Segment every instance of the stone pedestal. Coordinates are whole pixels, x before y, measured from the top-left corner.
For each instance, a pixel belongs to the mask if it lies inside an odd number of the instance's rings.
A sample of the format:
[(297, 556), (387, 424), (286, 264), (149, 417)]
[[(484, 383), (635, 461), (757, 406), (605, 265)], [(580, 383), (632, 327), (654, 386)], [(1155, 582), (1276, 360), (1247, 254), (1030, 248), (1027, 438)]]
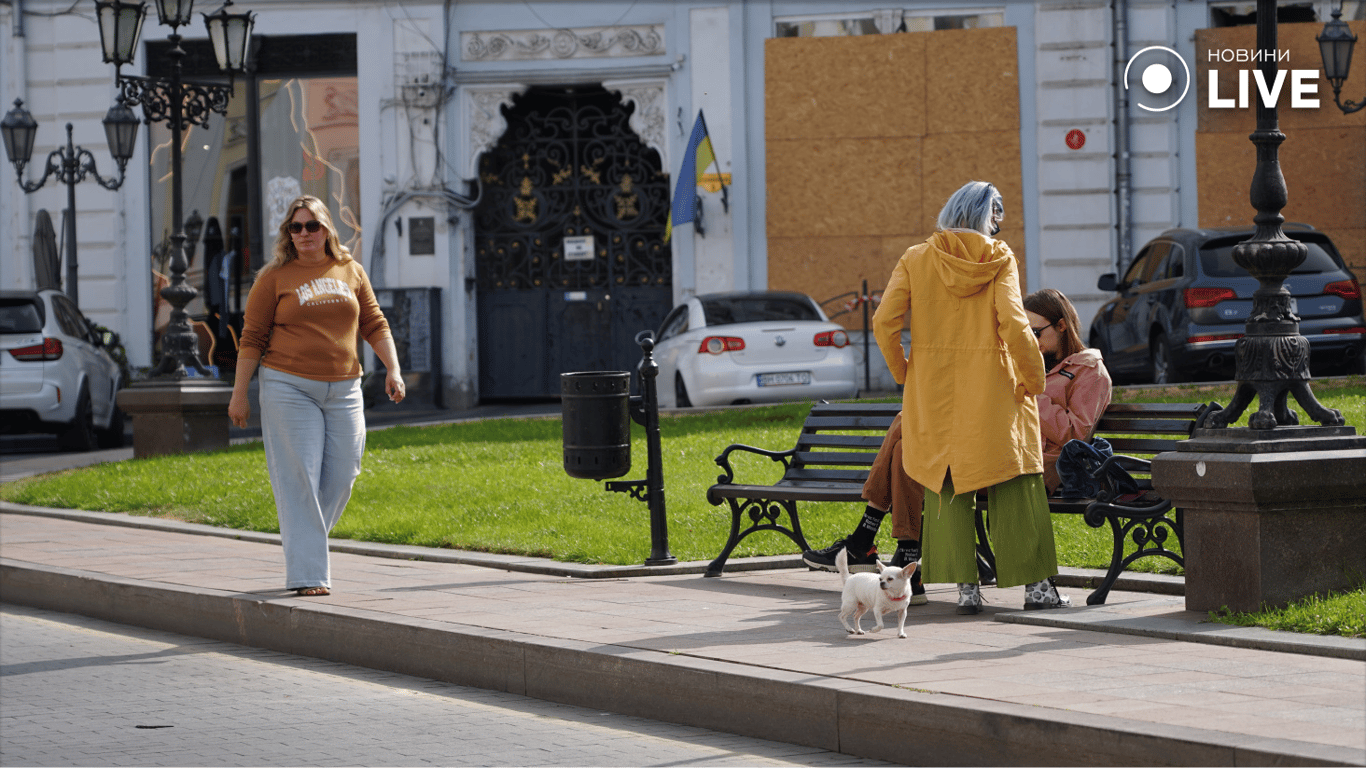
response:
[(232, 386), (215, 380), (193, 379), (137, 383), (122, 390), (117, 395), (118, 406), (132, 419), (135, 458), (226, 448), (229, 444), (229, 422), (227, 408), (232, 392)]
[(1200, 611), (1218, 610), (1257, 611), (1266, 606), (1278, 607), (1310, 594), (1357, 588), (1366, 574), (1366, 437), (1359, 437), (1353, 427), (1281, 427), (1273, 429), (1199, 429), (1175, 451), (1158, 455), (1152, 462), (1153, 488), (1183, 511), (1186, 609)]

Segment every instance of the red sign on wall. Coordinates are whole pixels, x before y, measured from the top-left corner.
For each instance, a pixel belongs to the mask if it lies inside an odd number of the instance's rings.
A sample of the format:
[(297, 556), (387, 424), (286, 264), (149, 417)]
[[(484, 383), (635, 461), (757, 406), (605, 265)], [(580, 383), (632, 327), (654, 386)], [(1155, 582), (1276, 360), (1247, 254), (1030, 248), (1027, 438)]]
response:
[(1066, 134), (1065, 141), (1068, 147), (1074, 150), (1080, 150), (1085, 144), (1086, 138), (1084, 133), (1077, 129), (1072, 129)]

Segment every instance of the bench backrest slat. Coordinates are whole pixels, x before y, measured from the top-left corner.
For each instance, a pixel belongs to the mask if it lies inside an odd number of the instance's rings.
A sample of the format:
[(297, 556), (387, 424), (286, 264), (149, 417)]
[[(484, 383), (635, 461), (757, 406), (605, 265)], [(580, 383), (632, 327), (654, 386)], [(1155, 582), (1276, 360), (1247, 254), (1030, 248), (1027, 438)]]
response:
[(876, 453), (870, 451), (864, 452), (846, 452), (824, 451), (815, 452), (805, 451), (798, 451), (795, 455), (796, 463), (803, 467), (829, 465), (870, 467), (876, 457)]
[(880, 431), (885, 433), (892, 423), (894, 416), (878, 415), (833, 416), (819, 416), (813, 415), (808, 417), (803, 426), (803, 432), (822, 430), (854, 431), (859, 430)]
[(901, 409), (901, 403), (831, 403), (821, 402), (813, 405), (809, 415), (816, 416), (858, 416), (862, 415), (894, 417)]
[(796, 449), (800, 451), (812, 448), (861, 448), (875, 451), (880, 448), (884, 435), (870, 434), (853, 435), (826, 432), (822, 433), (804, 433), (799, 435)]
[(836, 483), (862, 486), (867, 479), (868, 473), (866, 469), (855, 470), (817, 469), (793, 467), (786, 472), (783, 478), (784, 482), (790, 481)]
[(1106, 416), (1130, 415), (1134, 416), (1161, 417), (1194, 418), (1206, 405), (1202, 403), (1111, 403), (1106, 410)]
[(1105, 436), (1110, 443), (1115, 453), (1130, 455), (1137, 454), (1153, 454), (1176, 450), (1178, 441), (1171, 439), (1123, 437), (1113, 437)]
[(1096, 434), (1114, 433), (1169, 434), (1187, 436), (1191, 434), (1194, 422), (1190, 420), (1158, 419), (1129, 419), (1113, 418), (1106, 414), (1098, 423), (1095, 430)]

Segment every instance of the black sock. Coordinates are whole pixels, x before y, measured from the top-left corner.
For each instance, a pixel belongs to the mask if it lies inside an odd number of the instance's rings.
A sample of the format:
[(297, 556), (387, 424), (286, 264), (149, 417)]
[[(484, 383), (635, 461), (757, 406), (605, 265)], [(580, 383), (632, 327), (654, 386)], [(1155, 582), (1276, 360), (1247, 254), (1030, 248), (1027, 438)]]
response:
[(882, 519), (888, 513), (867, 505), (864, 515), (853, 534), (847, 537), (845, 543), (846, 548), (854, 555), (863, 556), (873, 548), (876, 534), (879, 530)]
[(920, 560), (921, 550), (920, 541), (909, 538), (908, 540), (898, 540), (898, 548), (905, 550), (912, 556), (911, 559), (916, 560)]

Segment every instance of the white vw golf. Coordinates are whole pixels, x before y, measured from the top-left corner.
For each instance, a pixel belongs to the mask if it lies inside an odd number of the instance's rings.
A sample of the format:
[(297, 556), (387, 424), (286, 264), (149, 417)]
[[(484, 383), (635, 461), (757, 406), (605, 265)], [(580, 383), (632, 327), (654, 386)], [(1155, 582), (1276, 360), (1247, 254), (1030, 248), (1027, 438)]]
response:
[(763, 291), (708, 294), (689, 298), (666, 316), (657, 335), (654, 356), (661, 368), (657, 382), (661, 407), (684, 407), (805, 400), (851, 398), (857, 394), (856, 361), (846, 330), (829, 319), (808, 295), (792, 292)]

